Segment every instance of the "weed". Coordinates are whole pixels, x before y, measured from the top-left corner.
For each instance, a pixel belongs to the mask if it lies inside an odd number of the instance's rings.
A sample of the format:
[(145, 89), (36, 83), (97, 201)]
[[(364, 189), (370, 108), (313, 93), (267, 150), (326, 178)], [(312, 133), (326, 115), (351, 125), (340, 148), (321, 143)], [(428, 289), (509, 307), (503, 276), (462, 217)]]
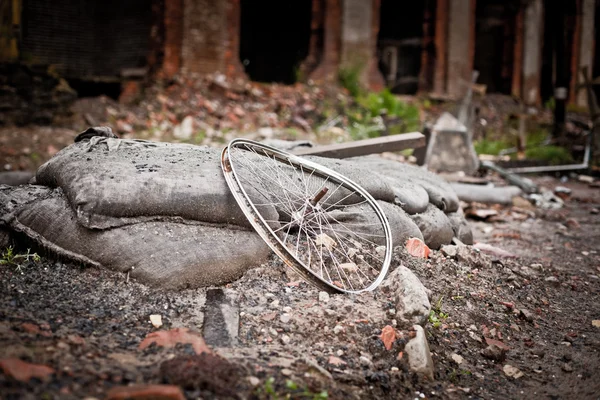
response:
[(342, 87), (348, 90), (351, 95), (356, 98), (364, 92), (364, 88), (362, 86), (360, 82), (361, 68), (356, 66), (352, 67), (348, 67), (342, 68), (338, 71), (338, 79)]
[(9, 245), (2, 253), (0, 260), (0, 265), (7, 265), (15, 268), (16, 271), (22, 273), (26, 263), (33, 261), (34, 262), (38, 262), (41, 260), (40, 256), (36, 253), (31, 253), (29, 248), (26, 254), (15, 254), (13, 247)]
[(432, 305), (432, 309), (430, 311), (429, 317), (428, 319), (434, 328), (438, 328), (442, 325), (443, 321), (447, 319), (449, 315), (443, 312), (442, 309), (443, 300), (443, 296), (441, 296), (436, 303)]
[(546, 161), (551, 165), (556, 165), (568, 163), (573, 161), (572, 156), (568, 150), (562, 147), (558, 146), (547, 145), (549, 146), (536, 147), (528, 149), (525, 152), (526, 158), (530, 159)]
[(269, 377), (261, 387), (257, 389), (256, 393), (259, 397), (273, 400), (286, 399), (284, 400), (293, 399), (322, 400), (328, 399), (328, 391), (312, 392), (306, 387), (301, 388), (297, 383), (292, 380), (288, 379), (285, 382), (285, 390), (277, 391), (275, 387), (275, 377)]

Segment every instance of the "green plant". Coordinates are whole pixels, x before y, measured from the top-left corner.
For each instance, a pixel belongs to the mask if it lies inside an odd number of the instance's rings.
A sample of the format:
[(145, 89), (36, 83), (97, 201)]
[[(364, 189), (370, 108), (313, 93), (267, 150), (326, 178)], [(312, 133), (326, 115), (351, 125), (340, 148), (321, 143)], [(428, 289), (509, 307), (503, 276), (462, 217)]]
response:
[(31, 253), (29, 248), (26, 254), (15, 254), (13, 247), (9, 245), (2, 253), (0, 260), (0, 265), (7, 265), (15, 268), (18, 272), (22, 272), (22, 271), (25, 266), (25, 264), (31, 261), (35, 262), (39, 262), (41, 260), (40, 256), (36, 253)]
[(546, 145), (548, 146), (543, 146), (531, 148), (526, 150), (525, 153), (526, 158), (530, 159), (539, 160), (545, 161), (552, 165), (565, 164), (573, 161), (571, 153), (566, 149), (560, 146)]
[(359, 67), (356, 66), (352, 67), (348, 67), (340, 68), (338, 72), (338, 79), (341, 86), (348, 90), (351, 95), (356, 98), (364, 92), (364, 88), (362, 86), (360, 82), (360, 77), (362, 69)]
[(257, 395), (261, 398), (265, 398), (273, 400), (286, 399), (284, 400), (293, 399), (324, 400), (328, 399), (328, 391), (314, 392), (310, 391), (306, 386), (302, 388), (295, 382), (289, 378), (285, 382), (285, 390), (277, 391), (275, 387), (275, 377), (269, 377), (257, 391)]
[(368, 118), (372, 119), (378, 117), (384, 116), (390, 119), (398, 119), (396, 123), (388, 127), (388, 133), (395, 134), (418, 130), (420, 126), (419, 110), (416, 106), (402, 101), (387, 88), (377, 93), (370, 93), (357, 99), (358, 103), (368, 111)]
[(442, 311), (443, 300), (444, 296), (441, 296), (436, 303), (432, 305), (432, 309), (430, 311), (428, 320), (434, 328), (438, 328), (442, 325), (443, 321), (447, 319), (449, 315)]

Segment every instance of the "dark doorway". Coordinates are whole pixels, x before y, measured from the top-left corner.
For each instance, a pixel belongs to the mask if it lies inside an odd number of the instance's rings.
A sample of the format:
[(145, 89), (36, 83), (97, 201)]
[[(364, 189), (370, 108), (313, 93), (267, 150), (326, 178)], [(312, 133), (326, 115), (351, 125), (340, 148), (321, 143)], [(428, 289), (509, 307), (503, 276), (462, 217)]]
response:
[[(560, 31), (563, 33), (559, 35), (557, 29), (545, 29), (544, 34), (542, 52), (541, 84), (540, 91), (542, 102), (544, 103), (553, 98), (555, 86), (561, 86), (568, 87), (572, 74), (578, 72), (572, 70), (571, 62), (573, 54), (573, 41), (575, 33), (575, 25), (577, 8), (575, 2), (559, 2), (551, 0), (544, 0), (544, 27), (552, 27), (557, 25), (557, 20), (562, 19), (562, 23), (565, 29)], [(557, 57), (558, 53), (562, 53), (561, 57)], [(559, 47), (559, 40), (562, 42)]]
[(241, 0), (241, 19), (240, 58), (250, 79), (262, 82), (277, 82), (289, 84), (297, 81), (300, 64), (308, 55), (311, 24), (311, 16), (312, 0), (304, 0), (285, 1), (279, 0), (265, 0), (259, 1)]
[(478, 83), (486, 85), (489, 93), (511, 94), (514, 53), (514, 48), (516, 28), (516, 16), (519, 9), (519, 2), (500, 0), (479, 0), (476, 6), (476, 15), (474, 69), (479, 71)]
[(418, 90), (423, 40), (423, 26), (426, 1), (418, 1), (403, 2), (395, 0), (382, 0), (380, 14), (380, 28), (378, 37), (379, 67), (391, 91), (400, 94), (415, 94)]

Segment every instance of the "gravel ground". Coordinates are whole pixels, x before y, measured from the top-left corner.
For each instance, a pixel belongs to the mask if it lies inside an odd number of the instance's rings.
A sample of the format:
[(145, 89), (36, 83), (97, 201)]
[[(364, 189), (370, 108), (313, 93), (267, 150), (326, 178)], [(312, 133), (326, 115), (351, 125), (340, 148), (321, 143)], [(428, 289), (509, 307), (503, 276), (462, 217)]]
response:
[[(563, 209), (550, 212), (504, 208), (494, 222), (472, 222), (476, 239), (514, 253), (517, 258), (499, 258), (467, 247), (453, 257), (434, 250), (429, 260), (415, 258), (398, 248), (392, 268), (402, 264), (414, 272), (429, 290), (432, 312), (424, 328), (433, 359), (433, 380), (411, 370), (406, 347), (416, 331), (396, 320), (392, 293), (381, 290), (356, 296), (324, 294), (306, 284), (275, 259), (246, 273), (241, 279), (220, 290), (163, 291), (143, 286), (124, 275), (43, 257), (39, 262), (28, 262), (18, 269), (13, 265), (0, 265), (0, 361), (13, 358), (53, 368), (46, 378), (19, 379), (0, 372), (0, 399), (58, 399), (105, 398), (116, 385), (168, 383), (181, 387), (186, 398), (406, 398), (551, 398), (596, 399), (600, 394), (600, 329), (591, 322), (600, 319), (600, 223), (598, 190), (579, 184), (570, 184), (574, 194)], [(183, 327), (204, 336), (213, 353), (196, 355), (205, 344), (192, 333), (174, 347), (140, 346), (149, 333)], [(395, 339), (388, 350), (381, 337), (383, 327), (395, 325)], [(163, 325), (158, 329), (151, 324), (149, 315), (160, 315)], [(220, 330), (216, 306), (227, 316)], [(545, 179), (546, 186), (559, 184)]]

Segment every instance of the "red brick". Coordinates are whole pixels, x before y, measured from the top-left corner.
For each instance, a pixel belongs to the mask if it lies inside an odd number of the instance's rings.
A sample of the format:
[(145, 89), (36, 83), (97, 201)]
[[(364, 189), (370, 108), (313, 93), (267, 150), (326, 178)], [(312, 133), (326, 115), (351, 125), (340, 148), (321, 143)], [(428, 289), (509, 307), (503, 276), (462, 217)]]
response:
[(185, 398), (181, 389), (177, 386), (172, 385), (148, 384), (149, 385), (118, 386), (111, 389), (104, 400), (184, 400)]

